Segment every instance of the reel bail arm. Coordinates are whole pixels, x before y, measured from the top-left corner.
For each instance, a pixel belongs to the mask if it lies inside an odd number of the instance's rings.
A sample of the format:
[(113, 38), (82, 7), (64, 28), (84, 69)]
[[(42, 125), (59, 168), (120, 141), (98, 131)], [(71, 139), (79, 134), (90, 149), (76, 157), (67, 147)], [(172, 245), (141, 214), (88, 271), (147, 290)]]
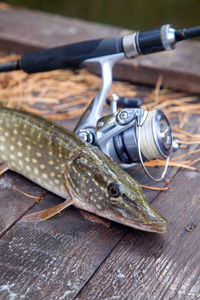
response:
[(111, 55), (94, 58), (84, 61), (84, 64), (88, 65), (91, 64), (95, 65), (99, 64), (101, 68), (102, 84), (102, 86), (100, 90), (97, 95), (84, 113), (83, 115), (76, 126), (75, 130), (74, 130), (77, 135), (81, 135), (82, 137), (83, 132), (87, 132), (88, 134), (89, 130), (92, 134), (94, 134), (97, 122), (101, 117), (102, 112), (104, 104), (107, 98), (108, 93), (112, 84), (113, 77), (112, 74), (112, 69), (115, 63), (116, 63), (125, 58), (125, 57), (124, 53), (119, 53), (117, 54)]

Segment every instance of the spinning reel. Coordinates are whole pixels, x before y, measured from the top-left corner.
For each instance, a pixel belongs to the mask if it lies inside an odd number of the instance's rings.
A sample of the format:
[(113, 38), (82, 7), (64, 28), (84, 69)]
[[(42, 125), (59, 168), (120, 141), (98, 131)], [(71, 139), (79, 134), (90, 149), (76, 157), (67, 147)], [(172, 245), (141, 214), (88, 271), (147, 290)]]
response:
[[(123, 58), (123, 55), (111, 55), (109, 56), (86, 60), (84, 64), (100, 64), (102, 73), (102, 87), (99, 92), (81, 118), (75, 129), (75, 133), (86, 142), (97, 146), (106, 154), (118, 162), (121, 167), (126, 168), (130, 168), (141, 163), (145, 171), (151, 179), (158, 181), (162, 180), (166, 173), (171, 152), (173, 148), (173, 144), (172, 131), (168, 120), (163, 112), (158, 109), (152, 111), (148, 111), (140, 108), (141, 103), (137, 100), (136, 101), (113, 94), (109, 102), (111, 106), (111, 113), (105, 116), (101, 116), (104, 104), (107, 98), (107, 94), (112, 83), (112, 68), (115, 63)], [(152, 159), (165, 158), (166, 162), (164, 170), (160, 178), (154, 178), (149, 172), (143, 162)], [(122, 107), (127, 103), (129, 107), (118, 110), (118, 102)]]

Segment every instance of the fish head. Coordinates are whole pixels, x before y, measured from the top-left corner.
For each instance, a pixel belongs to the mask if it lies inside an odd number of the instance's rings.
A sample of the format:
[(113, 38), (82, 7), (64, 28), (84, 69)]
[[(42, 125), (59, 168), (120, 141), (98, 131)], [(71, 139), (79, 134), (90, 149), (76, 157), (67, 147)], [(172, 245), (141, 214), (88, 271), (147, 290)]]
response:
[(140, 184), (136, 181), (122, 169), (119, 166), (119, 165), (110, 158), (104, 154), (98, 149), (93, 147), (91, 151), (83, 152), (74, 159), (70, 167), (66, 173), (67, 184), (74, 201), (75, 206), (79, 207), (103, 217), (140, 230), (160, 233), (167, 232), (166, 219), (162, 216), (146, 201)]

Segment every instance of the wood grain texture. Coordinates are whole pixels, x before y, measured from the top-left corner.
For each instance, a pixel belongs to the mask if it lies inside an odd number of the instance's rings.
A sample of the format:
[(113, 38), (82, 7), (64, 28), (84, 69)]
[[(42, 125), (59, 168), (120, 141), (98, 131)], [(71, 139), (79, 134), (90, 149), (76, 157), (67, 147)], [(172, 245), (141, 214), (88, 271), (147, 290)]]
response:
[[(76, 19), (63, 17), (56, 15), (34, 11), (14, 8), (10, 10), (0, 10), (0, 46), (1, 50), (9, 50), (21, 53), (35, 49), (52, 47), (76, 42), (86, 40), (118, 35), (123, 35), (129, 32), (128, 30), (115, 27), (92, 23)], [(160, 75), (163, 75), (163, 85), (172, 88), (185, 91), (200, 93), (200, 87), (199, 83), (200, 77), (200, 57), (199, 53), (200, 47), (200, 43), (192, 41), (184, 41), (177, 45), (177, 49), (171, 51), (153, 54), (139, 57), (133, 60), (126, 60), (114, 67), (114, 77), (117, 79), (146, 84), (155, 85)], [(98, 72), (98, 69), (89, 68), (95, 72)]]
[(28, 197), (13, 189), (13, 187), (16, 187), (22, 191), (31, 195), (39, 197), (41, 196), (44, 189), (32, 183), (26, 179), (19, 175), (13, 172), (8, 171), (4, 175), (0, 176), (0, 237), (6, 229), (19, 218), (28, 210), (33, 207), (35, 203), (35, 199)]
[[(0, 263), (0, 275), (1, 279), (0, 290), (0, 299), (10, 299), (12, 294), (16, 295), (16, 299), (55, 299), (72, 299), (86, 283), (105, 258), (122, 237), (125, 229), (115, 226), (109, 229), (102, 225), (96, 225), (83, 219), (76, 208), (71, 207), (59, 215), (47, 221), (43, 222), (29, 223), (19, 222), (8, 232), (4, 236), (0, 241), (1, 256)], [(52, 206), (59, 203), (60, 199), (54, 195), (49, 193), (44, 198), (37, 206), (37, 210)]]
[(118, 245), (76, 299), (144, 299), (199, 299), (200, 295), (200, 254), (199, 250), (200, 230), (199, 216), (200, 212), (199, 196), (200, 192), (200, 174), (190, 171), (181, 171), (175, 177), (170, 185), (170, 191), (166, 193), (162, 193), (154, 202), (154, 207), (160, 209), (161, 213), (167, 217), (169, 224), (169, 232), (161, 236), (129, 230), (125, 237)]
[(120, 80), (125, 80), (133, 82), (146, 84), (151, 85), (155, 85), (161, 75), (162, 77), (162, 86), (167, 87), (178, 90), (190, 92), (200, 93), (200, 88), (199, 84), (200, 76), (200, 68), (199, 70), (200, 62), (200, 42), (194, 41), (185, 41), (176, 45), (176, 49), (172, 51), (168, 51), (142, 56), (138, 57), (133, 60), (126, 60), (119, 64), (115, 66), (114, 71), (114, 77)]
[[(31, 49), (52, 47), (76, 42), (82, 40), (100, 38), (107, 36), (117, 35), (121, 34), (124, 30), (115, 27), (92, 23), (86, 21), (82, 21), (75, 18), (68, 18), (57, 15), (42, 12), (23, 9), (18, 9), (14, 8), (10, 10), (0, 10), (0, 25), (1, 23), (0, 39), (7, 41), (6, 48), (2, 50), (8, 50), (9, 40), (11, 45), (13, 41), (17, 47), (17, 44), (25, 47)], [(2, 44), (1, 47), (5, 45)]]

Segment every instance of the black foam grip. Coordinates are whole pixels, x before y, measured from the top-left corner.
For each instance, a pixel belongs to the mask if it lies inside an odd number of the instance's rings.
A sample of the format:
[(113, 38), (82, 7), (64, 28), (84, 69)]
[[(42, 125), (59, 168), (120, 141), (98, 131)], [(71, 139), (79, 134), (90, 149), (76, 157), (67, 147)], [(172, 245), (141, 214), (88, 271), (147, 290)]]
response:
[(122, 38), (115, 37), (113, 38), (107, 38), (95, 40), (81, 42), (73, 44), (47, 49), (27, 53), (22, 56), (20, 65), (21, 69), (28, 73), (32, 73), (48, 71), (63, 68), (79, 68), (83, 61), (87, 59), (107, 55), (114, 54), (118, 53), (123, 52), (122, 43)]

